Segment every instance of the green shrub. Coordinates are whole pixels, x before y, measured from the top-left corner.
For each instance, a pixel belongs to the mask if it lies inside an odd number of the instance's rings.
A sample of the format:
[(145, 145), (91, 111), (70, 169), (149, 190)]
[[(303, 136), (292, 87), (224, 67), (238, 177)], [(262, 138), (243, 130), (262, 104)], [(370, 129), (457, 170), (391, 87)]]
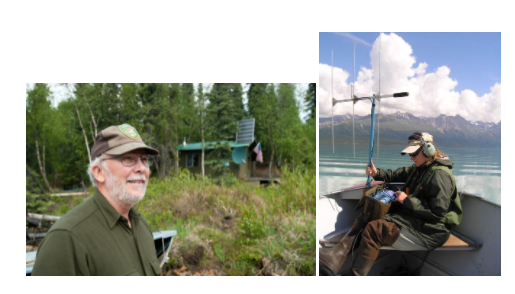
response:
[(233, 187), (238, 186), (239, 182), (239, 181), (235, 176), (233, 173), (228, 173), (224, 175), (221, 180), (221, 185), (224, 187)]
[(243, 244), (250, 244), (255, 242), (255, 239), (260, 238), (266, 231), (266, 227), (264, 223), (263, 217), (258, 216), (252, 204), (247, 206), (240, 206), (240, 219), (238, 223), (238, 229), (240, 241)]
[(42, 214), (46, 214), (51, 206), (55, 204), (53, 201), (49, 200), (50, 198), (48, 194), (37, 195), (28, 191), (26, 191), (26, 211), (28, 212)]

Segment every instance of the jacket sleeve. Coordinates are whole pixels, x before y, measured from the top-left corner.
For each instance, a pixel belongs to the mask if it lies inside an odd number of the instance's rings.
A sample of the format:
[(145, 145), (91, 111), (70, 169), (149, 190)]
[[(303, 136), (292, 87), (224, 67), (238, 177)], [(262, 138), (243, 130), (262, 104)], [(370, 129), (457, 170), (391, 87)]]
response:
[(49, 233), (45, 238), (38, 249), (35, 262), (31, 276), (60, 276), (83, 275), (90, 275), (88, 267), (87, 257), (88, 255), (84, 247), (74, 234), (66, 230), (56, 230)]
[(449, 208), (452, 195), (452, 180), (447, 172), (440, 170), (436, 170), (426, 185), (422, 186), (423, 191), (419, 192), (417, 197), (413, 197), (410, 195), (403, 203), (403, 207), (408, 210), (411, 211), (422, 219), (435, 223), (445, 216)]
[(409, 173), (413, 167), (401, 167), (394, 171), (390, 170), (392, 169), (386, 169), (388, 170), (377, 168), (377, 174), (374, 178), (374, 180), (379, 180), (387, 182), (404, 182), (406, 181), (409, 174)]

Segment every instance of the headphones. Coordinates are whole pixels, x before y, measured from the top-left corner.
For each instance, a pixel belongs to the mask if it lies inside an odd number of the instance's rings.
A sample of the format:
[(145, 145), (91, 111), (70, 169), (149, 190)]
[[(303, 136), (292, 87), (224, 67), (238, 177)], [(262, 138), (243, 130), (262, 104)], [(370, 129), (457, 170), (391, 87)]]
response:
[(420, 137), (420, 138), (423, 143), (422, 148), (423, 148), (423, 152), (426, 157), (432, 157), (435, 155), (436, 151), (434, 146), (435, 145), (430, 142), (425, 142), (425, 140), (423, 138), (423, 133)]

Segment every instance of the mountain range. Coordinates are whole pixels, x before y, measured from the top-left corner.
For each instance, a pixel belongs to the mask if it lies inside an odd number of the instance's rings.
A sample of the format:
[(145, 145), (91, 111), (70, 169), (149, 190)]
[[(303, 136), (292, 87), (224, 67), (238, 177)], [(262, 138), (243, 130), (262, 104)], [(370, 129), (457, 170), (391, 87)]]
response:
[[(375, 131), (377, 139), (377, 130), (378, 124), (380, 129), (380, 140), (381, 144), (397, 144), (406, 142), (408, 137), (414, 132), (427, 132), (432, 135), (437, 146), (466, 147), (501, 147), (501, 122), (495, 123), (491, 122), (473, 121), (467, 120), (459, 115), (453, 116), (441, 115), (437, 117), (418, 117), (408, 113), (397, 112), (393, 114), (384, 114), (376, 115)], [(339, 144), (348, 143), (352, 143), (353, 126), (352, 123), (352, 114), (334, 116), (334, 131), (335, 143)], [(354, 123), (355, 141), (359, 144), (368, 144), (370, 136), (370, 115), (364, 116), (354, 115)], [(319, 143), (332, 143), (331, 117), (319, 118)]]

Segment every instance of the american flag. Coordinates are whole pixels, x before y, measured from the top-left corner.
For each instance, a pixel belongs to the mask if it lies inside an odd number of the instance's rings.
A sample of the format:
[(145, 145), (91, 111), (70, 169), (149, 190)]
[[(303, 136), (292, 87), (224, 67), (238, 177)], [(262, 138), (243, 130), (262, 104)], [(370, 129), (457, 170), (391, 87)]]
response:
[(256, 161), (258, 161), (262, 163), (263, 162), (263, 158), (262, 151), (260, 143), (258, 143), (258, 145), (254, 148), (253, 152), (257, 153)]

